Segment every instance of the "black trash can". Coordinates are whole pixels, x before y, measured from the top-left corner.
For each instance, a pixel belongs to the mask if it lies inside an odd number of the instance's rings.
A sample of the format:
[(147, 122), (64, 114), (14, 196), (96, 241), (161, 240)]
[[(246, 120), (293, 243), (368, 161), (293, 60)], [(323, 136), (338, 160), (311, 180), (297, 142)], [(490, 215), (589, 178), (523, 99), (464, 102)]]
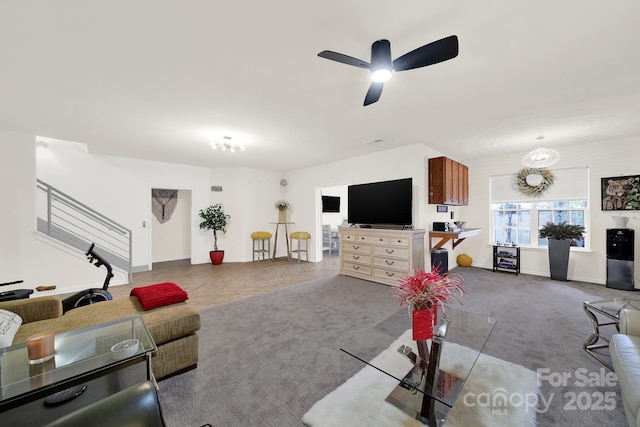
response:
[(447, 249), (441, 248), (436, 248), (431, 250), (430, 254), (431, 256), (431, 266), (432, 270), (436, 269), (441, 274), (446, 274), (448, 271), (448, 253)]

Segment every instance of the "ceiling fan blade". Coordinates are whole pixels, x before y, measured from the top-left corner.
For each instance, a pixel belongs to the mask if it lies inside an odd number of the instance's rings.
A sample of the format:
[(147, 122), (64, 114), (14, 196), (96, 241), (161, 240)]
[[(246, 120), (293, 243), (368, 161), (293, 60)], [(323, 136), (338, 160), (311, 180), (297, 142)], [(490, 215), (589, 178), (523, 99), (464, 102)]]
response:
[(442, 62), (454, 58), (458, 55), (458, 40), (457, 36), (453, 35), (420, 47), (401, 56), (393, 61), (393, 67), (395, 71), (403, 71), (422, 67)]
[(382, 93), (383, 87), (383, 82), (373, 82), (370, 86), (365, 98), (364, 102), (364, 106), (366, 106), (376, 102), (379, 100)]
[(367, 62), (350, 56), (335, 52), (326, 50), (319, 53), (318, 56), (327, 59), (349, 65), (367, 69), (370, 69), (370, 64)]
[(379, 68), (392, 69), (392, 64), (390, 46), (390, 41), (382, 39), (377, 41), (372, 44), (371, 53), (371, 68), (374, 69)]

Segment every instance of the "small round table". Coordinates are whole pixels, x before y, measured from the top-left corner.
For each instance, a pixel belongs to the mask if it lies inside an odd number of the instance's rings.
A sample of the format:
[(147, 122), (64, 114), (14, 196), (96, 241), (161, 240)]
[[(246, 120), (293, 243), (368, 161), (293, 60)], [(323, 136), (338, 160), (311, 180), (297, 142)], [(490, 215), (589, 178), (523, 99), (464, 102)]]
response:
[(290, 256), (290, 248), (288, 236), (288, 229), (287, 224), (296, 224), (293, 222), (271, 222), (268, 224), (275, 224), (276, 228), (274, 237), (274, 241), (273, 254), (271, 260), (275, 260), (276, 256), (278, 237), (278, 231), (280, 226), (282, 225), (284, 226), (286, 245), (287, 243), (287, 260)]

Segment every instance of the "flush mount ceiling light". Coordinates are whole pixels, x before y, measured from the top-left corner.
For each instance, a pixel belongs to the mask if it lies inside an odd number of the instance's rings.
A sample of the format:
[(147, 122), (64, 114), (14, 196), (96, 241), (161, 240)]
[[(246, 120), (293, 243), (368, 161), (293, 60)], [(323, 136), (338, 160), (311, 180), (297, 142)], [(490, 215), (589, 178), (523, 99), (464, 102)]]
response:
[(227, 136), (222, 137), (226, 140), (226, 142), (218, 143), (211, 141), (210, 144), (213, 150), (230, 151), (230, 152), (241, 151), (245, 151), (244, 146), (240, 145), (235, 145), (230, 142), (233, 137)]
[(523, 165), (530, 168), (544, 168), (553, 165), (561, 158), (558, 152), (552, 149), (544, 148), (541, 147), (530, 152), (522, 158), (522, 163)]

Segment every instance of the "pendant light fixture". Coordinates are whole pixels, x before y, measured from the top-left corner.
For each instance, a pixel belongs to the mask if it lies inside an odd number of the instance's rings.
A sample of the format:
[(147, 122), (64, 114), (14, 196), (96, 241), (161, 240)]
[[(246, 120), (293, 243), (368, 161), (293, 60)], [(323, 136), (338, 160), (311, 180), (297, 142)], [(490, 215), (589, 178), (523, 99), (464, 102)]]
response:
[(560, 158), (560, 156), (558, 152), (552, 149), (544, 148), (541, 147), (530, 152), (522, 158), (522, 164), (527, 167), (534, 168), (541, 168), (550, 166), (556, 163)]
[[(523, 157), (522, 162), (523, 165), (530, 168), (543, 168), (548, 167), (556, 163), (560, 158), (560, 154), (556, 150), (545, 148), (540, 147), (530, 152)], [(543, 135), (536, 137), (536, 140), (540, 140), (545, 139)]]

